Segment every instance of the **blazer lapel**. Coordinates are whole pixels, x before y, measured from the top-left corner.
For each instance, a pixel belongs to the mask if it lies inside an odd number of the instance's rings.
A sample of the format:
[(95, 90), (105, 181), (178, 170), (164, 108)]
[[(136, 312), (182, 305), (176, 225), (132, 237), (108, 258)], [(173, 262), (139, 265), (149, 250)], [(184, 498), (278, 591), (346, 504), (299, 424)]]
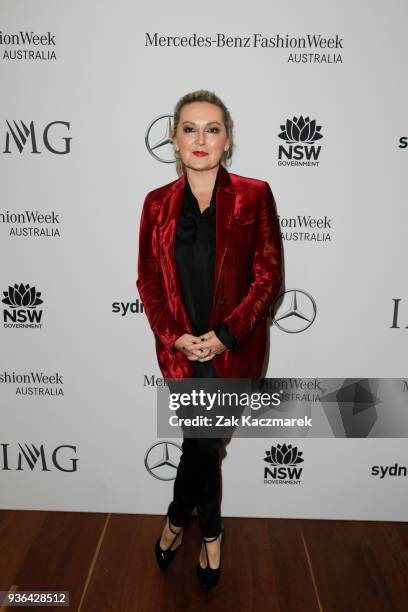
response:
[[(216, 296), (220, 280), (221, 272), (224, 259), (228, 244), (229, 230), (234, 209), (236, 197), (228, 171), (221, 164), (216, 199), (216, 255), (214, 279), (214, 298)], [(213, 301), (213, 311), (214, 309), (214, 300)]]
[(163, 262), (163, 279), (169, 279), (169, 287), (175, 309), (181, 313), (181, 318), (180, 322), (183, 322), (187, 332), (193, 333), (192, 327), (187, 313), (184, 306), (179, 278), (177, 272), (175, 252), (175, 237), (178, 219), (181, 213), (186, 176), (184, 172), (180, 178), (173, 183), (170, 193), (164, 198), (158, 219), (159, 225), (160, 249), (162, 254)]
[[(176, 308), (181, 311), (182, 318), (187, 331), (193, 334), (191, 325), (183, 302), (181, 288), (177, 270), (175, 254), (175, 239), (177, 223), (181, 212), (186, 181), (186, 171), (172, 185), (170, 193), (164, 198), (158, 220), (160, 228), (160, 246), (166, 270), (163, 270), (163, 276), (170, 278), (171, 294), (174, 300)], [(220, 280), (223, 263), (228, 244), (229, 229), (235, 204), (236, 195), (228, 172), (221, 164), (216, 196), (216, 256), (214, 276), (214, 297), (210, 325), (214, 312), (215, 298)]]

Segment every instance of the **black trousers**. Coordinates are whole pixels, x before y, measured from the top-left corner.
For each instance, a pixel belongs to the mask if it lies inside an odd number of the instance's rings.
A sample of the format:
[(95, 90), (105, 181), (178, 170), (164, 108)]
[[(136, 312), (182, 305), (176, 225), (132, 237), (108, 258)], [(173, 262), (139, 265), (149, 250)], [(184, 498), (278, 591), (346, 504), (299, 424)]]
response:
[[(182, 453), (178, 467), (173, 492), (173, 499), (169, 505), (167, 514), (171, 523), (176, 527), (185, 525), (196, 506), (201, 533), (206, 538), (215, 537), (220, 533), (222, 526), (220, 507), (221, 503), (221, 452), (224, 442), (223, 438), (191, 438), (183, 436)], [(195, 377), (199, 378), (214, 377), (218, 376), (210, 361), (206, 362), (197, 362)]]

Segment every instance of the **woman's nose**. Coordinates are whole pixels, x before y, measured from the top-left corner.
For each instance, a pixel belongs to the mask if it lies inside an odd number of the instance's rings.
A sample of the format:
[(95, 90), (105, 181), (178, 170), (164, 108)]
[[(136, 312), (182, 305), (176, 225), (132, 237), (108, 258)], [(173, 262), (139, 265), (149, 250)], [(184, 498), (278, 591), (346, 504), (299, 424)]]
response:
[(202, 133), (198, 131), (197, 134), (196, 141), (198, 145), (203, 145), (205, 142), (205, 134), (203, 131)]

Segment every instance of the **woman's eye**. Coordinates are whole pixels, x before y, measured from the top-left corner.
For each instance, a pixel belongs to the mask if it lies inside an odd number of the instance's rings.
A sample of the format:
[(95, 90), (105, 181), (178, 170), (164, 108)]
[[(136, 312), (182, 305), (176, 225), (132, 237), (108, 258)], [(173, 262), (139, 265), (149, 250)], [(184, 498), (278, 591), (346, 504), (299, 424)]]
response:
[[(186, 133), (190, 133), (194, 131), (194, 128), (190, 126), (185, 126), (182, 130)], [(219, 133), (220, 129), (217, 127), (211, 127), (207, 130), (211, 133)]]

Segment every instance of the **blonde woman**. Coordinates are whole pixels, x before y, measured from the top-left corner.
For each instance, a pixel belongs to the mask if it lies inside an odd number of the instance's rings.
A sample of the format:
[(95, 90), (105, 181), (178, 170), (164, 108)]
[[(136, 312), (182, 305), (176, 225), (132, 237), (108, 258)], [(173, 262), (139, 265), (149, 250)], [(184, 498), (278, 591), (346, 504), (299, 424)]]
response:
[[(229, 378), (261, 378), (267, 343), (267, 315), (281, 285), (281, 239), (274, 198), (268, 182), (231, 173), (225, 168), (233, 149), (233, 121), (227, 107), (216, 94), (204, 89), (184, 95), (175, 107), (172, 139), (179, 178), (148, 193), (144, 202), (140, 226), (137, 287), (155, 339), (158, 363), (164, 377), (169, 379), (214, 377)], [(181, 457), (174, 485), (173, 498), (169, 505), (163, 530), (155, 546), (156, 559), (163, 570), (172, 562), (182, 541), (183, 528), (196, 506), (203, 540), (196, 568), (200, 586), (207, 592), (219, 581), (221, 561), (221, 541), (224, 531), (220, 510), (221, 494), (221, 473), (220, 456), (223, 440), (219, 438), (183, 438)]]

